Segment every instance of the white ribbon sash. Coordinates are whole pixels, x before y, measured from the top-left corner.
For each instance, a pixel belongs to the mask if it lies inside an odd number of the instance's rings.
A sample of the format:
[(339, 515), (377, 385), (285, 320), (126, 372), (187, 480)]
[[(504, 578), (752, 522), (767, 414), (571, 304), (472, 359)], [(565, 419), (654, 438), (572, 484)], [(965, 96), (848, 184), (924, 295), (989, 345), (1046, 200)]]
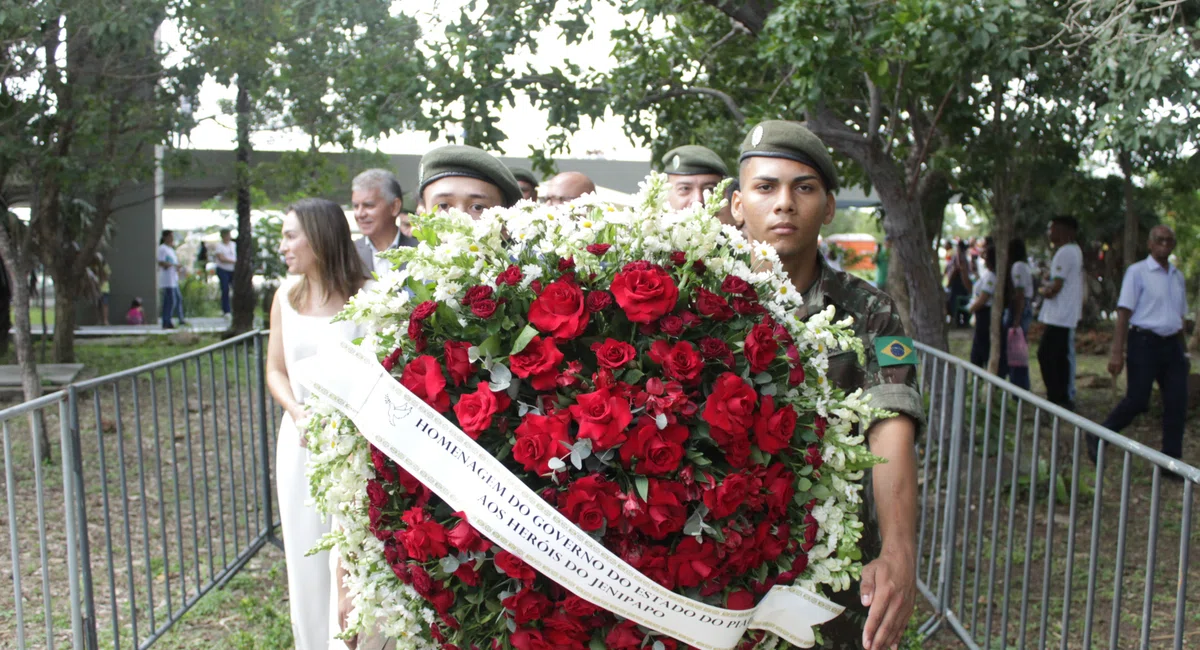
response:
[(747, 628), (769, 631), (801, 648), (815, 644), (812, 627), (836, 617), (844, 608), (818, 595), (792, 586), (774, 586), (753, 610), (730, 610), (714, 607), (671, 592), (645, 576), (581, 530), (533, 491), (472, 439), (391, 377), (376, 360), (346, 341), (338, 347), (329, 346), (319, 354), (301, 362), (295, 370), (302, 384), (326, 398), (355, 423), (363, 436), (455, 509), (465, 512), (471, 525), (492, 541), (518, 557), (571, 592), (600, 607), (703, 650), (728, 650), (735, 647)]

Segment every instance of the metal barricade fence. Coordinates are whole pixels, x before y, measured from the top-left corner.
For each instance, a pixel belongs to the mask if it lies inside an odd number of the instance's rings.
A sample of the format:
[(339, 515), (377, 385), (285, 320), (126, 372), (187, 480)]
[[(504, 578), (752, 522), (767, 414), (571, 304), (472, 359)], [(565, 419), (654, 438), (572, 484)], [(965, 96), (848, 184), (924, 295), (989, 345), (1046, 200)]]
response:
[[(276, 520), (271, 471), (278, 412), (264, 385), (265, 333), (254, 332), (166, 360), (71, 385), (64, 390), (0, 411), (4, 454), (4, 523), (11, 552), (0, 555), (0, 569), (12, 577), (12, 607), (0, 596), (0, 648), (148, 648), (208, 592), (228, 580), (265, 544), (273, 542)], [(58, 456), (53, 463), (38, 462), (44, 451), (37, 431), (58, 431)]]
[[(921, 627), (928, 634), (945, 625), (969, 648), (1110, 648), (1187, 648), (1200, 646), (1200, 619), (1186, 612), (1189, 584), (1196, 584), (1200, 571), (1188, 563), (1195, 493), (1200, 471), (1052, 404), (952, 355), (919, 344), (921, 389), (928, 402), (928, 426), (918, 443), (919, 465), (918, 588), (935, 613)], [(1095, 462), (1088, 454), (1089, 435), (1099, 439)]]

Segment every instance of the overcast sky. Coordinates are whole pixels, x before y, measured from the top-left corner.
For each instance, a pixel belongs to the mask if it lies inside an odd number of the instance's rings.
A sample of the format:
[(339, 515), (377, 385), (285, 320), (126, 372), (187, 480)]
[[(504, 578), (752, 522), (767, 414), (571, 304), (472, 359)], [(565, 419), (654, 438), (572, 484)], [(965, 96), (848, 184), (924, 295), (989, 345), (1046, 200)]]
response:
[[(616, 9), (604, 3), (596, 3), (593, 15), (599, 32), (593, 41), (570, 47), (550, 33), (540, 40), (538, 56), (517, 55), (516, 62), (548, 65), (569, 59), (579, 65), (602, 70), (611, 67), (609, 30), (622, 21)], [(208, 80), (200, 92), (201, 105), (196, 112), (196, 118), (206, 118), (182, 144), (194, 148), (233, 149), (235, 141), (234, 116), (221, 114), (218, 101), (234, 99), (234, 90)], [(611, 117), (576, 134), (570, 141), (569, 157), (588, 157), (589, 152), (600, 152), (606, 159), (649, 161), (650, 151), (646, 148), (636, 146), (623, 134), (620, 121)], [(518, 94), (515, 107), (501, 109), (499, 127), (509, 138), (498, 147), (504, 155), (527, 156), (531, 147), (542, 147), (547, 129), (546, 113), (533, 108), (523, 94)], [(465, 0), (399, 0), (393, 4), (393, 11), (406, 13), (417, 18), (424, 31), (424, 40), (443, 38), (442, 21), (455, 19)], [(426, 134), (409, 132), (392, 135), (377, 142), (368, 141), (359, 143), (363, 148), (380, 150), (390, 154), (421, 154), (432, 148), (447, 143), (444, 139), (430, 140)], [(289, 150), (307, 147), (308, 138), (298, 133), (255, 133), (252, 139), (256, 150)], [(161, 33), (163, 45), (169, 48), (179, 48), (178, 33), (174, 25), (166, 24)]]

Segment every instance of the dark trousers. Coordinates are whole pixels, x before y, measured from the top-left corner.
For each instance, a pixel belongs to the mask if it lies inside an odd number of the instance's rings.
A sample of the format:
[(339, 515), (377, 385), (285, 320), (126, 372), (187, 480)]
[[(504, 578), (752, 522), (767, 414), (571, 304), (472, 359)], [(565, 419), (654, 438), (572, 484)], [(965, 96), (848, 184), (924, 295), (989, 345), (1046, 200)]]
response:
[(220, 288), (222, 314), (231, 314), (230, 293), (233, 271), (217, 268), (216, 273), (219, 280)]
[[(990, 356), (990, 343), (991, 307), (986, 305), (975, 312), (975, 325), (970, 357), (971, 363), (982, 368), (986, 369)], [(1002, 364), (1004, 356), (1002, 352)]]
[(173, 287), (165, 287), (160, 290), (161, 301), (162, 327), (167, 328), (172, 327), (171, 320), (175, 310), (176, 293), (177, 289)]
[(966, 327), (969, 323), (970, 314), (964, 308), (965, 302), (970, 296), (970, 289), (956, 276), (950, 282), (948, 286), (948, 295), (947, 312), (951, 317), (951, 324), (957, 327)]
[(1180, 336), (1162, 337), (1147, 331), (1131, 329), (1127, 340), (1127, 393), (1102, 424), (1117, 433), (1130, 424), (1136, 416), (1147, 411), (1153, 384), (1157, 381), (1163, 402), (1162, 433), (1162, 452), (1177, 459), (1182, 457), (1182, 441), (1187, 409), (1187, 386), (1189, 366)]
[(1038, 349), (1037, 356), (1040, 365), (1042, 378), (1046, 386), (1048, 400), (1057, 405), (1070, 409), (1074, 408), (1069, 396), (1070, 374), (1069, 351), (1071, 328), (1047, 325), (1042, 336)]

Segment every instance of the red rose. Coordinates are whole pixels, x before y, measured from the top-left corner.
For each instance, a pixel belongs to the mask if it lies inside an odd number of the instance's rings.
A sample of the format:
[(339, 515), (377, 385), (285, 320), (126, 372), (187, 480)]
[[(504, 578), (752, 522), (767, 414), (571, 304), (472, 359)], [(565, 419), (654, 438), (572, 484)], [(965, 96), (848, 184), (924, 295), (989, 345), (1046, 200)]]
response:
[(720, 290), (725, 293), (740, 295), (744, 294), (752, 289), (751, 285), (743, 279), (733, 275), (727, 275), (721, 285)]
[(716, 546), (713, 542), (701, 543), (693, 536), (687, 536), (678, 545), (668, 559), (669, 569), (675, 577), (676, 585), (686, 588), (698, 586), (716, 573), (716, 566), (719, 561), (715, 554)]
[(419, 595), (426, 598), (433, 593), (437, 585), (424, 568), (416, 564), (411, 564), (409, 568), (413, 587)]
[(713, 337), (705, 337), (699, 341), (700, 351), (704, 358), (710, 360), (718, 361), (730, 367), (734, 365), (734, 360), (732, 352), (728, 346), (723, 340)]
[(555, 383), (556, 387), (575, 387), (582, 383), (579, 375), (583, 370), (582, 362), (576, 360), (567, 363), (566, 367), (556, 376)]
[[(445, 589), (439, 581), (436, 586), (433, 592), (425, 597), (439, 614), (445, 614), (453, 605), (455, 600), (455, 596), (453, 591)], [(457, 627), (457, 622), (452, 619), (448, 619), (443, 615), (443, 620), (450, 627)]]
[(494, 415), (508, 407), (511, 401), (505, 392), (492, 392), (487, 383), (481, 382), (474, 393), (463, 394), (454, 406), (454, 412), (457, 417), (460, 428), (472, 438), (476, 439), (491, 426)]
[(482, 319), (487, 319), (493, 316), (497, 308), (497, 303), (490, 299), (483, 299), (477, 301), (471, 305), (471, 310), (474, 315)]
[(764, 502), (770, 515), (774, 517), (783, 517), (792, 506), (792, 501), (795, 491), (795, 476), (783, 463), (774, 463), (768, 468), (763, 480), (763, 490)]
[(491, 548), (491, 542), (482, 537), (468, 522), (464, 513), (456, 511), (455, 516), (462, 520), (447, 533), (447, 540), (453, 547), (463, 552), (483, 552)]
[(553, 647), (565, 650), (582, 650), (586, 648), (591, 636), (589, 628), (578, 618), (562, 612), (556, 612), (549, 617), (542, 620), (543, 630), (547, 640), (551, 643)]
[(474, 566), (473, 562), (467, 562), (459, 565), (459, 567), (454, 571), (453, 575), (466, 585), (471, 586), (478, 586), (481, 582), (481, 576)]
[(373, 465), (379, 477), (384, 481), (393, 482), (398, 480), (398, 475), (395, 469), (393, 469), (390, 459), (381, 451), (372, 444), (370, 448), (371, 457)]
[(544, 416), (529, 412), (515, 430), (515, 442), (512, 452), (514, 460), (522, 464), (527, 471), (533, 471), (540, 475), (545, 475), (552, 472), (548, 465), (550, 459), (565, 456), (569, 448), (560, 443), (571, 444), (569, 429), (570, 416), (565, 410)]
[(378, 481), (372, 480), (368, 480), (367, 485), (367, 492), (370, 505), (381, 508), (387, 503), (388, 497), (386, 490)]
[(410, 557), (420, 562), (443, 557), (447, 555), (448, 551), (446, 532), (442, 526), (430, 518), (429, 514), (422, 508), (412, 508), (404, 513), (401, 518), (407, 525), (407, 529), (396, 532), (397, 541), (402, 544)]
[(514, 286), (520, 283), (523, 277), (522, 273), (518, 266), (514, 265), (510, 265), (507, 269), (498, 275), (496, 281), (498, 285), (502, 284), (510, 286)]
[(752, 387), (739, 376), (731, 372), (725, 372), (717, 378), (713, 390), (706, 403), (702, 418), (712, 426), (730, 433), (744, 433), (752, 424), (755, 411), (755, 403), (757, 395)]
[(604, 479), (599, 475), (591, 475), (573, 482), (568, 487), (562, 512), (584, 531), (602, 530), (607, 526), (615, 526), (621, 511), (621, 503), (615, 495), (617, 491), (616, 484)]
[(662, 430), (658, 428), (654, 419), (649, 417), (642, 417), (630, 435), (629, 439), (620, 449), (621, 457), (627, 467), (632, 467), (634, 458), (638, 461), (636, 469), (638, 474), (657, 475), (669, 473), (677, 470), (684, 455), (683, 444), (689, 436), (688, 427), (677, 424), (670, 424)]
[(798, 350), (794, 344), (789, 344), (786, 349), (786, 355), (789, 361), (790, 366), (788, 382), (790, 386), (798, 386), (804, 382), (805, 378), (805, 373), (802, 361), (801, 361)]
[(814, 444), (808, 446), (805, 456), (805, 462), (812, 466), (814, 471), (820, 469), (824, 462), (821, 452), (818, 446)]
[(754, 424), (754, 435), (755, 443), (764, 453), (773, 454), (786, 450), (790, 445), (795, 433), (798, 416), (794, 408), (787, 404), (776, 410), (773, 397), (763, 395), (761, 407)]
[(616, 273), (610, 287), (617, 303), (624, 311), (629, 320), (636, 323), (651, 323), (674, 309), (678, 299), (678, 289), (673, 279), (660, 267), (648, 265), (634, 265), (636, 263), (625, 266), (623, 271)]
[(559, 272), (563, 272), (568, 271), (575, 268), (575, 263), (573, 257), (574, 256), (558, 260), (557, 269)]
[(602, 343), (594, 343), (591, 347), (592, 351), (596, 354), (598, 367), (616, 369), (637, 358), (637, 351), (632, 345), (609, 338)]
[(759, 303), (742, 297), (736, 297), (731, 301), (733, 310), (739, 315), (748, 316), (758, 316), (766, 313), (766, 309)]
[(474, 365), (469, 359), (468, 350), (472, 344), (462, 341), (447, 341), (444, 345), (444, 361), (454, 386), (462, 386), (474, 373)]
[(662, 365), (665, 376), (677, 380), (686, 385), (693, 385), (699, 382), (704, 366), (702, 358), (692, 345), (685, 341), (676, 342), (673, 346), (659, 339), (652, 344), (649, 355), (652, 361)]
[(586, 247), (586, 251), (597, 256), (602, 256), (611, 248), (611, 244), (601, 243), (597, 243), (595, 244), (591, 244)]
[(673, 251), (669, 256), (671, 262), (677, 266), (682, 266), (686, 264), (687, 258), (686, 253), (682, 251)]
[(745, 475), (740, 473), (734, 473), (726, 476), (719, 484), (705, 491), (703, 499), (713, 518), (719, 519), (729, 516), (741, 509), (745, 508), (748, 495), (749, 481)]
[(554, 650), (555, 646), (546, 640), (541, 631), (534, 629), (521, 628), (517, 630), (510, 635), (508, 640), (516, 650)]
[(491, 298), (494, 292), (493, 288), (489, 286), (476, 285), (471, 287), (466, 291), (464, 296), (461, 300), (461, 305), (471, 305), (481, 300)]
[(814, 431), (818, 438), (823, 440), (825, 433), (827, 422), (825, 418), (819, 415), (814, 418)]
[(521, 581), (525, 585), (532, 584), (537, 575), (534, 569), (527, 564), (517, 556), (505, 550), (501, 550), (496, 553), (494, 560), (496, 567), (511, 578)]
[(592, 291), (587, 294), (585, 302), (586, 310), (590, 313), (594, 313), (602, 311), (608, 308), (613, 302), (612, 294), (607, 291)]
[(561, 278), (548, 285), (532, 303), (529, 310), (529, 322), (541, 332), (553, 335), (557, 339), (561, 341), (569, 340), (579, 336), (585, 330), (590, 316), (585, 308), (583, 293), (571, 278)]
[(745, 340), (744, 353), (750, 364), (751, 372), (757, 373), (765, 371), (778, 355), (779, 345), (774, 336), (773, 327), (763, 324), (758, 324), (753, 327)]
[(396, 347), (381, 363), (381, 364), (385, 370), (390, 372), (395, 366), (402, 354), (402, 348)]
[(422, 327), (420, 322), (416, 320), (410, 319), (407, 330), (408, 337), (413, 341), (416, 352), (420, 353), (426, 348), (426, 341)]
[(449, 395), (445, 392), (446, 382), (440, 365), (434, 357), (427, 355), (421, 355), (407, 364), (402, 372), (400, 383), (440, 413), (446, 411), (450, 404)]
[(645, 512), (634, 523), (637, 528), (652, 538), (660, 540), (670, 534), (682, 530), (687, 518), (686, 504), (687, 498), (687, 488), (681, 483), (650, 478)]
[(521, 352), (511, 355), (509, 359), (512, 373), (521, 378), (529, 378), (533, 388), (539, 391), (552, 390), (555, 386), (559, 366), (564, 359), (564, 355), (558, 348), (553, 338), (547, 337), (534, 336), (528, 344)]
[(746, 590), (738, 590), (728, 594), (726, 601), (726, 608), (733, 610), (745, 610), (753, 608), (755, 603), (753, 593)]
[(684, 332), (684, 322), (681, 317), (673, 314), (668, 314), (660, 319), (658, 322), (659, 329), (670, 336), (678, 337)]
[(424, 301), (416, 306), (413, 310), (410, 316), (411, 321), (421, 322), (431, 316), (437, 309), (438, 303), (434, 301)]
[(600, 611), (600, 609), (591, 603), (573, 594), (571, 594), (562, 600), (560, 604), (564, 612), (571, 617), (580, 618), (590, 616)]
[(591, 393), (581, 394), (576, 397), (576, 403), (568, 407), (572, 416), (579, 425), (578, 438), (591, 439), (595, 450), (600, 451), (614, 447), (626, 440), (624, 430), (632, 420), (629, 404), (624, 398), (612, 395), (608, 389), (601, 389)]
[(540, 619), (549, 614), (552, 607), (551, 601), (543, 594), (528, 587), (524, 587), (518, 592), (502, 600), (502, 605), (507, 609), (513, 612), (516, 624), (521, 625)]
[(695, 297), (696, 309), (700, 314), (716, 321), (726, 321), (732, 318), (734, 314), (726, 300), (719, 295), (702, 288), (697, 288)]
[(608, 650), (642, 650), (644, 634), (638, 630), (637, 624), (629, 620), (624, 620), (611, 629), (605, 638), (604, 643)]

